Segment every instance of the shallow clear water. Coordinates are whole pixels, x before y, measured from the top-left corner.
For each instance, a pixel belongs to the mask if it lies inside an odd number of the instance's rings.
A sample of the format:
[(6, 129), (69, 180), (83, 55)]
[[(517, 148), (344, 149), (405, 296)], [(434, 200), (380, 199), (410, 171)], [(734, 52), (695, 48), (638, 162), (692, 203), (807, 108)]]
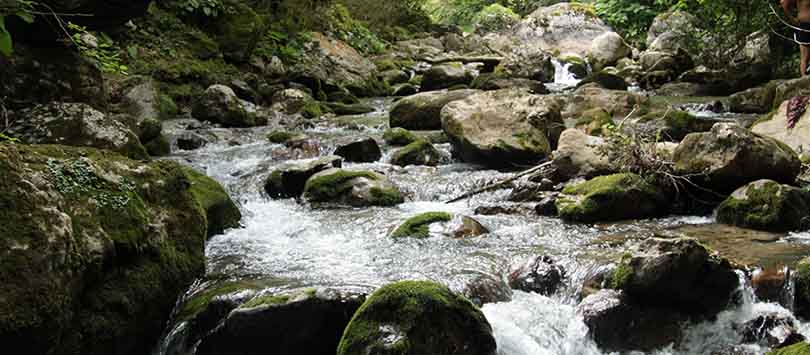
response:
[[(208, 273), (229, 275), (233, 277), (272, 277), (291, 287), (320, 286), (373, 288), (394, 281), (406, 279), (427, 279), (439, 281), (458, 291), (479, 274), (502, 275), (529, 257), (544, 254), (556, 259), (566, 270), (566, 287), (550, 297), (516, 291), (512, 302), (484, 305), (483, 311), (492, 325), (501, 355), (544, 354), (603, 354), (587, 337), (587, 328), (575, 312), (579, 285), (588, 273), (623, 252), (625, 239), (605, 243), (606, 236), (621, 236), (632, 243), (633, 237), (646, 237), (658, 232), (687, 227), (711, 229), (712, 218), (703, 216), (668, 217), (663, 219), (591, 226), (566, 224), (555, 218), (516, 215), (476, 216), (473, 211), (480, 205), (499, 205), (510, 191), (504, 190), (487, 193), (453, 204), (442, 203), (480, 185), (502, 178), (506, 174), (450, 160), (449, 145), (440, 145), (450, 163), (439, 167), (396, 167), (386, 163), (393, 149), (385, 147), (382, 162), (367, 164), (344, 164), (344, 167), (377, 170), (389, 176), (407, 195), (406, 203), (392, 208), (367, 208), (315, 209), (291, 199), (272, 200), (262, 195), (262, 182), (273, 168), (292, 156), (287, 148), (267, 142), (264, 137), (270, 128), (258, 128), (237, 131), (241, 145), (213, 144), (196, 151), (177, 153), (171, 158), (193, 166), (223, 183), (240, 205), (244, 215), (243, 228), (233, 229), (211, 239), (207, 245)], [(740, 342), (731, 325), (767, 312), (787, 312), (779, 306), (754, 302), (749, 290), (740, 290), (747, 295), (743, 304), (720, 315), (715, 322), (688, 328), (685, 345), (678, 349), (664, 349), (654, 354), (697, 354)], [(425, 239), (395, 240), (387, 236), (397, 225), (413, 215), (429, 211), (444, 211), (472, 216), (492, 232), (483, 237), (459, 240), (438, 235)], [(319, 123), (305, 132), (320, 142), (321, 147), (314, 155), (328, 155), (340, 144), (366, 135), (380, 140), (389, 100), (376, 100), (379, 112), (360, 117), (332, 119)], [(802, 233), (787, 237), (792, 244), (810, 244), (810, 235)], [(765, 350), (753, 348), (757, 354)]]

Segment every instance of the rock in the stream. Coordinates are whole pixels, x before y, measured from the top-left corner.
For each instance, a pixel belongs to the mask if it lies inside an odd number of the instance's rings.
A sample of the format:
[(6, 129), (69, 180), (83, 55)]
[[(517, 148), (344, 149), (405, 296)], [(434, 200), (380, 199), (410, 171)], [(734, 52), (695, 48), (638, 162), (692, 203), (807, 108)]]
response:
[(419, 139), (414, 142), (394, 152), (391, 161), (392, 164), (400, 166), (416, 165), (435, 166), (441, 162), (442, 155), (431, 143), (423, 139)]
[(713, 119), (703, 118), (697, 117), (687, 112), (678, 110), (670, 110), (666, 111), (653, 111), (641, 117), (637, 121), (641, 130), (647, 132), (653, 136), (660, 136), (662, 140), (678, 142), (684, 139), (689, 133), (697, 133), (710, 131), (717, 121)]
[(628, 173), (617, 174), (597, 177), (593, 179), (566, 187), (556, 201), (559, 216), (567, 221), (590, 223), (645, 218), (660, 216), (667, 213), (669, 204), (669, 198), (660, 188), (652, 184), (639, 175)]
[(363, 104), (354, 104), (332, 103), (327, 103), (326, 106), (332, 112), (337, 115), (360, 115), (376, 111), (373, 107)]
[(223, 187), (217, 182), (211, 178), (190, 168), (183, 168), (190, 183), (189, 190), (206, 213), (207, 229), (209, 237), (214, 235), (223, 233), (226, 229), (238, 227), (242, 216), (240, 211)]
[(446, 286), (426, 281), (403, 281), (384, 286), (373, 293), (355, 314), (345, 331), (338, 347), (337, 355), (379, 354), (395, 352), (401, 354), (496, 355), (496, 344), (491, 327), (479, 309), (466, 299), (453, 293)]
[(382, 153), (378, 144), (373, 138), (368, 138), (340, 146), (335, 150), (334, 155), (340, 156), (349, 162), (376, 162), (382, 157)]
[(805, 340), (804, 336), (799, 333), (797, 321), (791, 315), (787, 314), (773, 312), (759, 316), (739, 326), (739, 329), (743, 336), (743, 343), (749, 343), (759, 344), (771, 348), (780, 348), (792, 345)]
[(481, 275), (470, 282), (464, 289), (464, 296), (479, 307), (489, 303), (507, 302), (511, 301), (513, 292), (507, 283), (500, 278), (488, 275)]
[(401, 84), (395, 85), (391, 88), (391, 95), (395, 97), (401, 97), (413, 95), (417, 94), (420, 90), (415, 85), (408, 83)]
[(418, 140), (418, 137), (413, 133), (403, 128), (399, 127), (391, 128), (385, 130), (383, 135), (383, 139), (387, 144), (395, 146), (406, 146)]
[(810, 227), (810, 193), (804, 190), (787, 185), (783, 185), (771, 180), (758, 180), (742, 187), (733, 192), (718, 208), (716, 214), (718, 222), (745, 228), (778, 232), (784, 232), (793, 231)]
[(559, 108), (554, 100), (543, 96), (534, 95), (520, 89), (506, 89), (479, 93), (462, 100), (453, 102), (444, 107), (441, 114), (443, 129), (449, 138), (455, 152), (463, 161), (479, 163), (489, 166), (504, 167), (513, 164), (533, 164), (549, 156), (557, 141), (564, 125), (560, 116)]
[(270, 354), (287, 355), (300, 354), (329, 355), (334, 354), (344, 329), (365, 299), (364, 295), (328, 289), (307, 288), (277, 293), (259, 294), (230, 312), (220, 326), (203, 338), (198, 347), (196, 355), (249, 355)]
[(580, 82), (577, 86), (583, 86), (588, 84), (593, 83), (605, 89), (612, 90), (626, 91), (628, 89), (628, 85), (627, 81), (618, 75), (612, 74), (606, 71), (598, 71), (600, 72), (595, 72), (589, 75)]
[(753, 272), (751, 276), (751, 284), (758, 299), (765, 302), (778, 303), (787, 309), (793, 308), (793, 287), (792, 283), (793, 273), (787, 266), (776, 268), (768, 268), (758, 269)]
[(426, 238), (430, 236), (430, 225), (435, 223), (448, 222), (453, 219), (453, 215), (445, 212), (426, 212), (410, 218), (403, 223), (392, 232), (390, 236), (393, 238)]
[(783, 82), (776, 80), (768, 83), (762, 86), (751, 88), (744, 91), (732, 94), (729, 98), (729, 104), (731, 112), (748, 113), (754, 113), (763, 114), (771, 111), (774, 104), (774, 100), (776, 92), (776, 87)]
[(582, 317), (589, 331), (588, 335), (592, 338), (601, 349), (612, 352), (649, 351), (668, 345), (679, 340), (682, 336), (681, 324), (686, 318), (665, 309), (642, 307), (632, 302), (624, 291), (610, 290), (601, 290), (596, 293), (588, 296), (577, 306), (577, 314)]
[(513, 78), (521, 78), (544, 83), (553, 81), (555, 70), (550, 52), (535, 47), (523, 46), (518, 46), (505, 58), (501, 65), (497, 68), (496, 73), (502, 76)]
[(192, 116), (200, 120), (205, 120), (220, 124), (226, 127), (252, 127), (266, 123), (261, 118), (249, 109), (250, 104), (238, 98), (232, 89), (223, 85), (213, 85), (206, 89), (206, 90), (193, 106), (192, 111)]
[(632, 111), (636, 105), (646, 105), (647, 99), (639, 94), (621, 90), (611, 90), (605, 89), (594, 83), (590, 83), (580, 87), (575, 90), (569, 99), (562, 113), (563, 118), (577, 118), (587, 111), (596, 108), (600, 108), (605, 109), (612, 117), (624, 117)]
[(797, 264), (795, 268), (795, 310), (797, 315), (804, 318), (810, 317), (810, 257), (806, 257)]
[(112, 150), (134, 159), (148, 159), (148, 154), (135, 133), (119, 122), (85, 104), (77, 103), (53, 103), (45, 105), (38, 105), (15, 114), (18, 118), (13, 125), (9, 126), (5, 133), (22, 141), (29, 144), (58, 144), (79, 147), (89, 147)]
[(632, 49), (618, 33), (614, 32), (606, 32), (593, 39), (588, 55), (589, 63), (593, 66), (596, 71), (600, 70), (604, 67), (614, 65), (619, 59), (627, 57), (632, 53)]
[(112, 152), (93, 149), (46, 145), (0, 144), (0, 236), (1, 281), (0, 300), (0, 337), (6, 346), (34, 354), (119, 354), (132, 355), (149, 353), (163, 330), (178, 296), (205, 271), (204, 245), (207, 234), (206, 210), (202, 207), (209, 198), (202, 190), (195, 192), (195, 178), (179, 164), (169, 161), (147, 163), (132, 161)]
[(728, 260), (713, 254), (695, 239), (687, 238), (664, 239), (658, 238), (651, 238), (642, 242), (638, 250), (624, 255), (613, 273), (610, 284), (612, 288), (624, 291), (634, 302), (645, 306), (669, 308), (680, 313), (706, 317), (710, 317), (725, 309), (730, 304), (734, 292), (738, 287), (740, 281), (731, 264)]
[(795, 152), (788, 146), (774, 139), (756, 134), (734, 123), (716, 123), (709, 132), (688, 134), (674, 152), (675, 171), (679, 174), (705, 174), (705, 185), (719, 192), (731, 192), (748, 183), (762, 179), (771, 179), (781, 183), (793, 183), (801, 170), (801, 162)]
[(326, 157), (301, 161), (287, 162), (272, 172), (265, 182), (264, 187), (265, 192), (272, 198), (298, 198), (304, 191), (305, 185), (308, 179), (317, 173), (333, 168), (342, 168), (342, 159), (336, 155)]
[(380, 73), (381, 79), (390, 85), (394, 85), (406, 83), (410, 80), (410, 75), (406, 71), (397, 69), (391, 69)]
[(774, 112), (757, 121), (750, 129), (755, 133), (776, 139), (792, 148), (796, 152), (802, 154), (810, 153), (810, 112), (805, 112), (798, 120), (793, 128), (788, 128), (787, 112), (788, 100), (780, 104), (778, 109)]
[(486, 73), (478, 76), (471, 84), (471, 88), (473, 89), (489, 91), (512, 88), (524, 88), (535, 94), (546, 94), (549, 92), (545, 85), (542, 82), (534, 80), (522, 78), (509, 78), (502, 75), (491, 73)]
[(776, 85), (772, 105), (775, 110), (785, 101), (797, 95), (806, 95), (810, 90), (810, 77), (805, 77), (779, 82)]
[(810, 343), (802, 342), (793, 345), (778, 349), (772, 350), (765, 355), (805, 355), (810, 354)]
[(587, 135), (578, 129), (567, 129), (560, 136), (557, 150), (553, 154), (552, 163), (560, 180), (565, 181), (577, 177), (583, 177), (588, 178), (616, 171), (615, 167), (611, 165), (606, 154), (603, 155), (606, 144), (602, 138)]
[(561, 285), (566, 272), (563, 267), (555, 263), (554, 260), (547, 256), (537, 256), (528, 260), (511, 272), (508, 277), (509, 285), (511, 288), (527, 292), (533, 292), (548, 296), (555, 293)]
[(453, 62), (433, 66), (433, 67), (424, 73), (422, 84), (422, 91), (431, 91), (445, 89), (458, 85), (466, 85), (472, 82), (474, 77), (472, 72), (460, 62)]
[(414, 95), (404, 98), (396, 103), (392, 108), (390, 114), (390, 124), (391, 128), (400, 127), (411, 130), (434, 130), (441, 129), (442, 125), (441, 120), (441, 111), (448, 103), (463, 99), (479, 91), (474, 90), (457, 90), (453, 91), (427, 92)]
[(175, 137), (176, 144), (179, 149), (184, 150), (193, 150), (198, 149), (204, 146), (209, 143), (207, 138), (199, 134), (192, 132), (184, 132), (179, 135)]
[(334, 203), (358, 207), (369, 206), (392, 206), (403, 202), (404, 198), (398, 188), (384, 176), (371, 171), (358, 171), (338, 169), (330, 169), (313, 175), (305, 184), (304, 197), (307, 201), (318, 203)]

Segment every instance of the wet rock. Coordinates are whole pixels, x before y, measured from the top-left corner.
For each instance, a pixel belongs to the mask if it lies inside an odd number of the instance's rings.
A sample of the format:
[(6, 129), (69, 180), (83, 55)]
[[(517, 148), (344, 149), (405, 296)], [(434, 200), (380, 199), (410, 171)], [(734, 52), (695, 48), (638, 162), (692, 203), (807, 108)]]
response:
[(264, 190), (271, 198), (298, 198), (304, 191), (305, 185), (308, 179), (319, 172), (334, 168), (342, 168), (342, 159), (337, 156), (329, 156), (321, 158), (302, 161), (287, 162), (280, 167), (273, 171), (264, 183)]
[(798, 325), (795, 318), (787, 314), (773, 313), (762, 315), (740, 325), (739, 330), (743, 336), (743, 343), (753, 343), (772, 348), (780, 348), (792, 345), (796, 343), (802, 342), (806, 339), (798, 331)]
[(776, 86), (772, 105), (774, 109), (778, 109), (782, 105), (784, 101), (788, 100), (793, 97), (798, 95), (802, 95), (810, 89), (810, 77), (806, 77), (804, 78), (800, 78), (779, 82)]
[(581, 116), (583, 112), (596, 108), (601, 108), (605, 110), (614, 117), (625, 117), (631, 112), (636, 105), (643, 105), (647, 102), (646, 98), (638, 94), (620, 90), (607, 90), (595, 84), (587, 84), (576, 89), (570, 97), (562, 112), (563, 118), (577, 118)]
[(416, 135), (409, 131), (403, 128), (399, 127), (391, 128), (384, 130), (383, 139), (387, 144), (395, 146), (406, 146), (413, 143), (419, 139)]
[(555, 293), (560, 287), (565, 276), (565, 272), (562, 266), (556, 264), (553, 259), (547, 256), (538, 256), (532, 258), (511, 272), (508, 277), (508, 282), (510, 287), (521, 291), (538, 293), (544, 295), (550, 295)]
[(513, 292), (509, 285), (501, 279), (493, 276), (485, 275), (481, 275), (469, 283), (465, 288), (463, 294), (467, 298), (477, 306), (480, 307), (486, 304), (490, 303), (507, 302), (511, 301)]
[(327, 96), (327, 101), (329, 102), (347, 104), (347, 105), (356, 104), (360, 103), (359, 99), (348, 91), (332, 91)]
[(806, 112), (801, 116), (793, 128), (787, 128), (787, 112), (788, 100), (781, 103), (776, 111), (758, 120), (751, 128), (753, 132), (764, 136), (773, 138), (791, 147), (795, 152), (803, 154), (810, 153), (810, 113)]
[(441, 114), (443, 129), (450, 139), (454, 151), (462, 160), (497, 167), (509, 166), (513, 164), (533, 164), (549, 156), (556, 144), (563, 126), (558, 107), (552, 99), (542, 96), (534, 95), (519, 89), (506, 89), (479, 93), (460, 101), (456, 101), (446, 105)]
[(666, 111), (654, 111), (644, 115), (637, 120), (638, 128), (642, 131), (656, 137), (660, 136), (662, 140), (677, 142), (683, 140), (689, 133), (709, 132), (718, 120), (697, 117), (687, 112), (678, 110), (668, 110)]
[(318, 354), (325, 355), (334, 353), (344, 329), (365, 299), (364, 295), (345, 292), (329, 289), (318, 289), (308, 288), (273, 294), (260, 294), (230, 312), (222, 325), (203, 338), (197, 349), (197, 355), (214, 354), (237, 354), (241, 355), (256, 354)]
[(271, 100), (273, 102), (272, 109), (289, 114), (294, 114), (299, 112), (305, 108), (309, 104), (315, 100), (307, 93), (298, 89), (291, 88), (279, 91), (274, 94)]
[(241, 213), (239, 209), (222, 186), (216, 181), (209, 177), (190, 168), (185, 168), (184, 172), (190, 184), (189, 190), (199, 203), (199, 206), (205, 211), (207, 224), (208, 237), (218, 234), (222, 234), (226, 229), (238, 227), (241, 219)]
[(396, 186), (382, 175), (369, 171), (358, 171), (338, 169), (330, 169), (314, 175), (305, 183), (304, 197), (307, 201), (317, 203), (334, 203), (356, 207), (371, 206), (392, 206), (403, 202), (404, 198)]
[(399, 84), (392, 87), (391, 91), (391, 95), (396, 97), (400, 97), (414, 95), (418, 93), (419, 89), (415, 85), (408, 83)]
[(452, 87), (456, 85), (468, 85), (474, 78), (473, 73), (469, 70), (460, 62), (453, 62), (437, 65), (435, 65), (423, 74), (422, 86), (422, 90), (427, 91), (431, 91), (444, 89)]
[(535, 213), (541, 216), (556, 217), (559, 213), (556, 203), (558, 196), (557, 194), (550, 194), (542, 199), (535, 207)]
[(182, 150), (193, 150), (198, 149), (204, 146), (209, 143), (207, 138), (199, 134), (192, 132), (183, 132), (175, 138), (177, 147)]
[(202, 95), (193, 106), (192, 111), (192, 116), (200, 120), (205, 120), (220, 124), (226, 127), (251, 127), (264, 124), (263, 120), (248, 108), (249, 103), (238, 98), (232, 89), (223, 85), (211, 85)]
[(588, 61), (597, 71), (607, 66), (614, 65), (619, 59), (627, 57), (632, 54), (632, 49), (624, 40), (620, 35), (615, 32), (606, 32), (593, 39), (588, 55)]
[(396, 103), (392, 108), (390, 114), (390, 127), (400, 127), (411, 130), (432, 130), (441, 129), (442, 125), (441, 120), (441, 111), (448, 103), (463, 99), (479, 91), (474, 90), (456, 90), (458, 91), (440, 92), (430, 92), (422, 93), (404, 98)]
[(788, 146), (774, 139), (753, 133), (734, 123), (716, 123), (709, 132), (688, 134), (674, 152), (675, 172), (682, 174), (705, 174), (704, 185), (721, 192), (730, 192), (748, 183), (762, 179), (771, 179), (781, 183), (792, 183), (799, 174), (801, 163), (795, 152)]
[(792, 309), (793, 291), (789, 289), (791, 282), (792, 273), (790, 269), (786, 267), (782, 267), (777, 269), (769, 268), (755, 270), (751, 278), (751, 282), (757, 299), (767, 302), (778, 303), (787, 309)]
[(0, 269), (0, 279), (5, 280), (0, 295), (0, 336), (8, 346), (36, 354), (56, 353), (69, 354), (148, 354), (163, 330), (178, 296), (205, 271), (204, 245), (207, 233), (206, 213), (201, 206), (205, 196), (200, 199), (194, 192), (194, 180), (181, 165), (170, 161), (138, 162), (101, 150), (54, 145), (0, 144), (0, 235), (0, 254), (5, 262)]
[(605, 89), (611, 90), (615, 90), (626, 91), (628, 87), (628, 83), (622, 77), (610, 73), (605, 71), (600, 71), (592, 74), (583, 79), (577, 86), (582, 86), (591, 83), (593, 83)]
[(301, 134), (288, 131), (280, 130), (276, 130), (267, 134), (267, 138), (269, 142), (277, 144), (284, 144), (292, 140), (301, 138), (305, 138), (305, 136)]
[(479, 215), (483, 215), (487, 216), (494, 215), (530, 215), (532, 211), (531, 206), (527, 204), (504, 204), (506, 205), (492, 206), (480, 206), (475, 209), (474, 214)]
[(330, 110), (337, 115), (360, 115), (373, 112), (376, 110), (372, 107), (364, 104), (349, 104), (337, 103), (332, 102), (324, 105)]
[(496, 343), (493, 337), (491, 327), (482, 313), (469, 301), (461, 296), (454, 294), (446, 287), (432, 282), (422, 281), (403, 281), (384, 286), (372, 294), (360, 308), (346, 329), (338, 347), (337, 354), (344, 355), (388, 352), (391, 348), (405, 354), (449, 354), (494, 355), (496, 351)]
[(515, 202), (534, 202), (543, 200), (549, 192), (553, 190), (553, 185), (538, 183), (528, 181), (519, 183), (513, 189), (507, 199), (508, 201)]
[(577, 314), (581, 316), (589, 330), (589, 335), (601, 349), (608, 351), (650, 351), (678, 341), (682, 336), (681, 324), (686, 318), (665, 309), (641, 307), (631, 302), (623, 291), (609, 290), (602, 290), (585, 298), (577, 307)]
[(403, 166), (413, 165), (436, 166), (441, 162), (442, 155), (431, 143), (423, 139), (417, 139), (416, 141), (394, 152), (390, 162), (394, 165)]
[(381, 79), (390, 85), (394, 85), (406, 83), (410, 80), (410, 75), (406, 72), (402, 70), (395, 69), (391, 69), (380, 73)]
[(606, 146), (604, 139), (598, 137), (590, 136), (577, 129), (567, 129), (560, 136), (559, 142), (557, 150), (553, 153), (552, 163), (560, 180), (564, 181), (579, 177), (589, 178), (607, 173), (615, 172), (617, 170), (609, 163), (607, 155), (602, 153)]
[(521, 78), (510, 78), (494, 73), (489, 73), (485, 74), (482, 74), (475, 78), (471, 84), (471, 88), (475, 89), (488, 91), (512, 88), (524, 88), (535, 94), (546, 94), (549, 92), (545, 85), (542, 82), (534, 80)]
[(435, 223), (450, 222), (453, 218), (452, 214), (444, 212), (426, 212), (410, 218), (403, 223), (392, 232), (390, 236), (393, 238), (404, 238), (408, 237), (413, 238), (426, 238), (430, 236), (430, 226)]
[(630, 173), (623, 173), (598, 177), (587, 181), (566, 187), (558, 198), (556, 204), (560, 217), (564, 220), (568, 221), (590, 223), (645, 218), (660, 216), (667, 213), (669, 204), (669, 199), (663, 191), (640, 176)]
[(285, 146), (291, 150), (292, 150), (295, 156), (306, 157), (308, 158), (320, 156), (321, 154), (321, 147), (320, 143), (316, 140), (306, 137), (301, 137), (293, 138), (284, 143)]
[(459, 239), (477, 237), (491, 232), (479, 222), (471, 217), (465, 216), (457, 216), (451, 223), (451, 227), (453, 230), (452, 237)]
[(687, 238), (664, 239), (650, 238), (641, 243), (638, 250), (624, 255), (612, 275), (610, 287), (624, 291), (635, 303), (650, 307), (666, 307), (683, 314), (697, 315), (704, 317), (710, 317), (723, 310), (729, 305), (733, 294), (739, 284), (739, 278), (729, 261), (713, 254), (695, 239)]
[(580, 291), (579, 298), (581, 300), (604, 289), (609, 289), (613, 273), (615, 269), (615, 264), (610, 264), (604, 265), (589, 270), (585, 277)]
[(55, 102), (47, 105), (37, 105), (32, 108), (16, 112), (17, 119), (7, 129), (5, 133), (28, 144), (56, 144), (80, 147), (89, 147), (112, 150), (134, 159), (148, 159), (148, 154), (135, 133), (123, 124), (96, 110), (86, 104), (76, 103), (61, 103)]
[(776, 232), (787, 232), (807, 228), (810, 224), (808, 217), (810, 213), (810, 193), (804, 190), (787, 185), (783, 185), (771, 180), (758, 180), (738, 189), (719, 206), (716, 213), (718, 222), (741, 227)]
[(376, 162), (382, 157), (382, 153), (378, 144), (374, 139), (370, 138), (349, 143), (345, 145), (339, 146), (333, 154), (343, 157), (346, 161), (353, 162)]

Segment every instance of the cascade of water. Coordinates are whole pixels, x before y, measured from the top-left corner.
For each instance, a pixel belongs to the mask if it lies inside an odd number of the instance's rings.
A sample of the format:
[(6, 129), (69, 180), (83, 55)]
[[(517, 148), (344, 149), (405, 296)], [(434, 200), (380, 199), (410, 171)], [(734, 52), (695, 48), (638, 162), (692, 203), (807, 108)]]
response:
[(561, 86), (568, 87), (572, 87), (577, 85), (581, 80), (577, 79), (574, 74), (570, 72), (571, 63), (562, 63), (556, 59), (552, 59), (552, 63), (555, 69), (554, 84)]

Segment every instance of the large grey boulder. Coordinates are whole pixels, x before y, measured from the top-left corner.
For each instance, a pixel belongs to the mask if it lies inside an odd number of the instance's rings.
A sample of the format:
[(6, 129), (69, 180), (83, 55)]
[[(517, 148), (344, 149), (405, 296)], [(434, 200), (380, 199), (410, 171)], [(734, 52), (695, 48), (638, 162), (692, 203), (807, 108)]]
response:
[(583, 177), (588, 178), (616, 171), (615, 167), (611, 165), (606, 153), (607, 145), (603, 138), (588, 135), (580, 130), (575, 128), (571, 128), (562, 132), (559, 139), (558, 147), (553, 153), (552, 164), (561, 180), (568, 180), (577, 177)]
[(784, 143), (790, 147), (796, 152), (802, 154), (806, 154), (810, 153), (810, 112), (806, 112), (801, 116), (796, 124), (793, 128), (788, 128), (787, 111), (788, 101), (784, 101), (774, 113), (768, 116), (769, 119), (758, 120), (751, 128), (753, 132), (764, 136), (773, 138)]
[(593, 67), (597, 71), (605, 67), (616, 64), (619, 59), (626, 58), (632, 54), (632, 49), (624, 40), (620, 35), (615, 32), (607, 32), (600, 35), (593, 40), (588, 55), (588, 60)]
[(744, 90), (730, 95), (729, 100), (729, 108), (732, 112), (747, 113), (755, 113), (762, 114), (770, 112), (773, 108), (776, 89), (783, 81), (779, 80), (774, 80), (764, 85)]
[(631, 112), (637, 105), (642, 106), (648, 102), (647, 98), (639, 94), (621, 90), (611, 90), (603, 88), (594, 83), (580, 86), (569, 97), (562, 113), (564, 118), (577, 118), (583, 115), (587, 111), (597, 108), (601, 108), (607, 111), (611, 116), (623, 118)]
[(777, 140), (754, 133), (734, 123), (716, 123), (709, 132), (688, 134), (674, 152), (674, 167), (677, 173), (703, 176), (701, 183), (719, 192), (730, 192), (750, 182), (762, 179), (770, 179), (783, 183), (793, 183), (801, 170), (801, 161), (792, 148)]
[(63, 103), (55, 102), (45, 105), (39, 105), (16, 113), (18, 119), (6, 129), (7, 134), (29, 144), (57, 144), (80, 147), (90, 147), (111, 150), (135, 159), (148, 159), (148, 154), (135, 133), (120, 122), (86, 104), (80, 103)]
[(229, 87), (217, 84), (208, 87), (202, 95), (193, 106), (191, 115), (200, 120), (208, 121), (220, 124), (226, 127), (253, 127), (264, 123), (256, 113), (252, 104), (238, 98), (234, 91)]
[(581, 57), (586, 57), (590, 50), (593, 40), (605, 33), (612, 31), (595, 13), (592, 7), (583, 4), (564, 2), (538, 9), (529, 15), (516, 26), (511, 35), (514, 41), (522, 45), (533, 47), (551, 53), (558, 53), (562, 56), (575, 54)]
[(458, 85), (467, 85), (471, 83), (474, 78), (473, 72), (460, 62), (452, 62), (432, 66), (431, 68), (424, 73), (421, 85), (421, 90), (426, 91), (431, 91), (445, 89)]
[(556, 146), (560, 134), (564, 126), (562, 122), (558, 105), (553, 99), (532, 94), (520, 89), (506, 89), (481, 93), (470, 96), (463, 100), (453, 102), (444, 107), (441, 114), (443, 130), (448, 136), (456, 154), (465, 161), (479, 163), (489, 166), (505, 167), (514, 164), (528, 164), (535, 163), (547, 157)]
[(392, 128), (399, 127), (411, 130), (434, 130), (441, 129), (441, 112), (445, 105), (451, 102), (463, 99), (479, 91), (473, 90), (455, 90), (453, 91), (448, 91), (426, 92), (406, 97), (398, 101), (393, 107), (389, 115), (389, 123)]

